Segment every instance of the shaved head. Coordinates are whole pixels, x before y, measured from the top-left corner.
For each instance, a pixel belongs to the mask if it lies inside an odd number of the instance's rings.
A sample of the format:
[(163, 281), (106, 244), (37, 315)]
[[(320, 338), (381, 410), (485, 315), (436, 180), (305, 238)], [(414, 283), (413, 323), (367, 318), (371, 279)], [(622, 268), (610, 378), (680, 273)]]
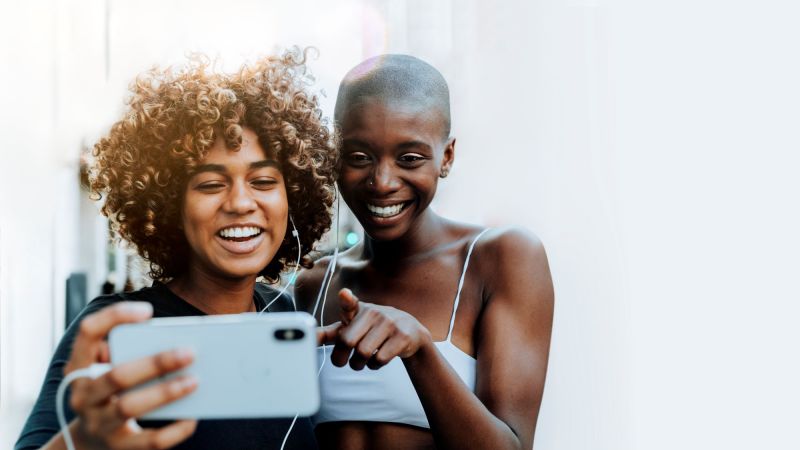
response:
[(336, 102), (334, 117), (337, 123), (341, 124), (344, 117), (351, 108), (367, 100), (378, 100), (390, 105), (394, 104), (417, 107), (421, 109), (437, 111), (443, 119), (443, 140), (449, 137), (451, 124), (450, 118), (449, 90), (445, 80), (439, 71), (429, 64), (413, 56), (393, 54), (386, 54), (367, 59), (349, 71), (340, 84)]

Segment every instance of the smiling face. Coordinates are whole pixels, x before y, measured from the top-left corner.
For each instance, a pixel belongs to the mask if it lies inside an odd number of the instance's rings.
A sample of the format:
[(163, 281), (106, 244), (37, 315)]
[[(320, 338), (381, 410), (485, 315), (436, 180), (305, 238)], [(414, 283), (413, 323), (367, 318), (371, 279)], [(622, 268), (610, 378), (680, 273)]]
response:
[(403, 236), (425, 212), (435, 194), (438, 178), (443, 169), (449, 171), (453, 158), (455, 141), (446, 139), (444, 118), (434, 109), (428, 108), (424, 105), (368, 98), (351, 105), (341, 118), (342, 146), (342, 166), (338, 181), (343, 198), (372, 239), (384, 241), (397, 239)]
[(268, 159), (254, 132), (244, 127), (242, 147), (237, 151), (226, 147), (224, 140), (218, 138), (190, 179), (186, 188), (182, 211), (182, 225), (191, 250), (189, 271), (201, 271), (211, 275), (232, 278), (255, 276), (269, 263), (277, 252), (285, 235), (288, 217), (288, 205), (284, 181), (276, 161)]

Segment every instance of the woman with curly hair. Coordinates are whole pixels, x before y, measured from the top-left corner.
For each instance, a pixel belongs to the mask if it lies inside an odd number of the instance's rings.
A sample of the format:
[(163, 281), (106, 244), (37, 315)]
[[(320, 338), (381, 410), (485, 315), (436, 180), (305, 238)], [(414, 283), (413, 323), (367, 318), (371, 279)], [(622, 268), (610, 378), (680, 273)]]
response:
[[(266, 309), (271, 311), (292, 309), (291, 299), (256, 281), (259, 275), (274, 283), (285, 268), (295, 266), (298, 252), (305, 257), (330, 224), (336, 154), (334, 139), (321, 115), (316, 97), (306, 92), (307, 80), (303, 55), (296, 51), (268, 58), (231, 75), (215, 73), (206, 62), (196, 59), (179, 70), (152, 70), (134, 80), (125, 117), (113, 125), (109, 134), (95, 145), (91, 189), (96, 198), (104, 198), (102, 212), (110, 218), (115, 234), (135, 247), (139, 254), (149, 262), (153, 286), (135, 292), (102, 296), (91, 302), (66, 332), (53, 357), (40, 396), (15, 448), (65, 448), (64, 438), (57, 424), (54, 397), (64, 374), (97, 362), (108, 362), (108, 348), (104, 340), (114, 325), (156, 317), (238, 313)], [(125, 390), (187, 366), (193, 360), (190, 352), (176, 349), (122, 365), (95, 379), (77, 379), (73, 384), (67, 415), (71, 435), (79, 449), (122, 448), (243, 449), (280, 447), (291, 420), (178, 421), (173, 423), (152, 423), (143, 428), (133, 419), (194, 391), (197, 381), (185, 375), (125, 394)], [(308, 419), (299, 419), (285, 448), (316, 447)], [(299, 243), (287, 230), (290, 220), (299, 232)]]

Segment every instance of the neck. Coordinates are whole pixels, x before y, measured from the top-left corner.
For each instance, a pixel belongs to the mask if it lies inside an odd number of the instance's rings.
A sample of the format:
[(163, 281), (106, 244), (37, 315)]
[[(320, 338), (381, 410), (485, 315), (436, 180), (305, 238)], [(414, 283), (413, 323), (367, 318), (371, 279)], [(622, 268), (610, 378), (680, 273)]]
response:
[(375, 240), (365, 235), (362, 256), (366, 259), (372, 260), (376, 265), (393, 265), (406, 262), (412, 257), (423, 256), (435, 250), (445, 241), (446, 227), (445, 219), (435, 213), (431, 209), (427, 209), (423, 215), (419, 217), (404, 235), (397, 239), (389, 241), (381, 241)]
[(227, 278), (208, 273), (197, 267), (190, 267), (187, 273), (169, 282), (167, 286), (176, 294), (206, 314), (233, 314), (256, 311), (253, 299), (253, 294), (257, 275), (238, 278)]

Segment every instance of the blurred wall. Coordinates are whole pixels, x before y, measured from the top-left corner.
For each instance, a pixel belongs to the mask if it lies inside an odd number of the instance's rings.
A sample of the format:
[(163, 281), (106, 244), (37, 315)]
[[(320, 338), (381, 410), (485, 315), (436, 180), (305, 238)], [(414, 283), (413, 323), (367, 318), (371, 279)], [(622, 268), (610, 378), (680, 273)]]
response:
[(25, 3), (3, 2), (0, 11), (0, 48), (3, 64), (0, 94), (0, 127), (4, 141), (0, 153), (0, 448), (10, 448), (39, 388), (47, 362), (63, 329), (66, 281), (72, 272), (85, 272), (89, 283), (89, 295), (97, 295), (97, 252), (103, 250), (105, 243), (91, 238), (105, 231), (104, 221), (98, 218), (95, 206), (84, 201), (78, 182), (78, 161), (89, 119), (94, 119), (102, 92), (102, 2), (83, 2), (70, 5), (57, 0)]
[(797, 284), (800, 218), (797, 207), (800, 100), (800, 61), (796, 56), (800, 5), (780, 0), (758, 2), (590, 0), (480, 2), (476, 0), (408, 1), (232, 1), (224, 7), (211, 1), (44, 0), (0, 5), (0, 49), (3, 59), (0, 122), (4, 139), (0, 159), (0, 448), (10, 447), (33, 400), (63, 320), (63, 282), (72, 270), (88, 271), (91, 284), (102, 282), (105, 223), (92, 212), (76, 182), (79, 154), (117, 117), (128, 80), (153, 64), (180, 63), (187, 52), (199, 50), (219, 58), (226, 69), (288, 45), (317, 46), (320, 55), (310, 64), (325, 95), (323, 106), (330, 114), (340, 76), (363, 58), (385, 52), (413, 53), (439, 67), (451, 84), (457, 153), (453, 174), (441, 185), (435, 208), (450, 217), (488, 225), (516, 224), (536, 231), (548, 248), (557, 300), (549, 374), (536, 439), (536, 449), (618, 449), (797, 448), (800, 363), (795, 355), (800, 294)]

